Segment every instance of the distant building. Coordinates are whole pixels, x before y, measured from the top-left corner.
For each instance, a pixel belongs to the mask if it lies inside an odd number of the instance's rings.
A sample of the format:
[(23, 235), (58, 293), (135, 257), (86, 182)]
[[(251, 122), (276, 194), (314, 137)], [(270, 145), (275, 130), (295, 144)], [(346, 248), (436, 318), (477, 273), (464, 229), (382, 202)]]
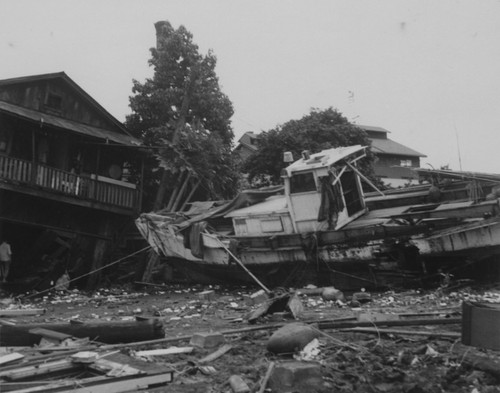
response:
[[(420, 167), (420, 158), (427, 156), (419, 152), (392, 140), (387, 137), (389, 131), (383, 128), (379, 127), (360, 125), (355, 125), (365, 131), (371, 142), (371, 148), (376, 158), (374, 165), (375, 175), (381, 179), (386, 184), (396, 187), (418, 181), (418, 174), (410, 169)], [(247, 131), (239, 140), (235, 151), (243, 161), (258, 150), (258, 135), (251, 131)]]
[(246, 160), (248, 157), (258, 150), (258, 137), (253, 131), (248, 131), (239, 139), (238, 144), (234, 150), (235, 153), (240, 157), (242, 161)]
[(374, 165), (375, 175), (381, 179), (385, 183), (397, 187), (412, 182), (418, 181), (418, 174), (410, 168), (420, 168), (420, 157), (427, 157), (421, 153), (388, 138), (387, 135), (389, 131), (380, 127), (358, 125), (356, 126), (365, 131), (372, 144), (371, 149), (376, 157)]

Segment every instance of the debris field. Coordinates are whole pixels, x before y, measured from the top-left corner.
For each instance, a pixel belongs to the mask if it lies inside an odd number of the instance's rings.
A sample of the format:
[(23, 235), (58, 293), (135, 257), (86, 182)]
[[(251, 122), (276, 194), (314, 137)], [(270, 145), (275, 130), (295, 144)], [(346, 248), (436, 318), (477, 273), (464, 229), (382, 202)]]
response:
[[(500, 392), (500, 338), (491, 329), (499, 326), (500, 302), (500, 286), (468, 283), (454, 288), (445, 286), (423, 290), (397, 290), (375, 293), (364, 291), (346, 294), (333, 288), (316, 288), (282, 289), (270, 295), (251, 287), (153, 285), (143, 286), (140, 291), (131, 287), (117, 287), (89, 293), (77, 290), (54, 292), (43, 295), (27, 294), (17, 297), (3, 296), (0, 300), (0, 382), (2, 392), (113, 392), (139, 391), (158, 392), (384, 392), (450, 392), (489, 393)], [(486, 309), (475, 307), (486, 304)]]

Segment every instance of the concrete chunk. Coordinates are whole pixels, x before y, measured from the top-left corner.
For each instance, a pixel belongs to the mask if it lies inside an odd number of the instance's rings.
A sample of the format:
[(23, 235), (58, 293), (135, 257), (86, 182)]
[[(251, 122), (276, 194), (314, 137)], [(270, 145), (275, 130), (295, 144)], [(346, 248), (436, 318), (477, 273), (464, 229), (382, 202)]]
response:
[(225, 343), (225, 338), (221, 333), (213, 332), (208, 332), (206, 333), (197, 333), (192, 336), (190, 341), (190, 345), (191, 345), (203, 348), (212, 348), (220, 345)]
[(295, 361), (291, 361), (277, 364), (273, 371), (269, 381), (269, 387), (276, 393), (282, 393), (295, 391), (299, 392), (312, 392), (323, 391), (323, 381), (322, 381), (320, 365), (316, 363)]

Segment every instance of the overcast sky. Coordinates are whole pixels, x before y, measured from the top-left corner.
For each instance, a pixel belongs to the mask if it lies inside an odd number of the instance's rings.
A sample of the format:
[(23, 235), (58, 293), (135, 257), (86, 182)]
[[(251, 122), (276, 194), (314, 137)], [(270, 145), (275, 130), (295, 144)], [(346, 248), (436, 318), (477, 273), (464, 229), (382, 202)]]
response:
[(128, 106), (133, 78), (142, 81), (153, 73), (148, 65), (149, 49), (155, 45), (155, 22), (166, 19), (176, 28), (182, 24), (191, 32), (202, 53), (212, 49), (219, 60), (216, 69), (223, 90), (233, 103), (235, 110), (232, 122), (237, 140), (246, 131), (265, 131), (309, 113), (310, 109), (334, 107), (356, 124), (383, 127), (391, 132), (390, 138), (427, 155), (421, 162), (423, 167), (449, 165), (454, 169), (500, 173), (500, 0), (467, 1), (463, 0), (365, 0), (288, 0), (179, 0), (0, 0), (0, 79), (64, 71), (121, 122), (130, 111)]

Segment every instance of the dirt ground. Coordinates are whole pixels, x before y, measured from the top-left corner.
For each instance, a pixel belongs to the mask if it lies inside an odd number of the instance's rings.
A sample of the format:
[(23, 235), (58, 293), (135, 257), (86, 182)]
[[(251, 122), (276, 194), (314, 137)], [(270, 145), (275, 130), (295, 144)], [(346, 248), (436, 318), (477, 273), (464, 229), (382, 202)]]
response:
[[(77, 290), (47, 293), (42, 297), (29, 293), (15, 299), (4, 293), (0, 301), (0, 309), (21, 309), (42, 308), (46, 310), (43, 315), (10, 317), (16, 324), (65, 322), (72, 319), (109, 321), (134, 320), (137, 316), (158, 318), (162, 321), (166, 338), (173, 341), (149, 345), (124, 347), (120, 351), (132, 355), (139, 350), (189, 346), (189, 335), (202, 332), (225, 332), (225, 341), (232, 349), (219, 358), (199, 368), (198, 360), (218, 349), (195, 348), (192, 353), (149, 357), (148, 361), (170, 366), (175, 371), (174, 382), (165, 388), (159, 388), (154, 391), (183, 392), (233, 392), (228, 382), (230, 375), (240, 375), (253, 392), (258, 392), (270, 362), (279, 363), (291, 359), (292, 355), (280, 356), (269, 353), (266, 348), (269, 338), (281, 325), (296, 322), (289, 312), (281, 311), (261, 317), (251, 326), (247, 320), (248, 314), (259, 306), (250, 304), (249, 297), (259, 288), (209, 286), (164, 285), (144, 287), (119, 286), (90, 293)], [(400, 330), (425, 333), (421, 334), (384, 333), (382, 327), (373, 333), (324, 329), (319, 339), (319, 346), (308, 361), (317, 363), (321, 370), (322, 381), (306, 389), (311, 392), (407, 392), (416, 393), (452, 392), (485, 393), (500, 392), (500, 379), (492, 373), (471, 365), (466, 356), (475, 352), (498, 361), (500, 353), (463, 346), (459, 337), (461, 324), (394, 327)], [(460, 317), (462, 301), (500, 302), (500, 285), (476, 286), (472, 284), (458, 288), (438, 288), (430, 290), (403, 290), (368, 294), (363, 302), (352, 302), (352, 294), (345, 294), (345, 300), (327, 301), (312, 288), (299, 291), (298, 297), (304, 307), (298, 321), (317, 322), (350, 318), (359, 320), (360, 315), (384, 316), (398, 314), (411, 314), (414, 318), (423, 317), (447, 318)], [(304, 354), (295, 353), (295, 357), (304, 361)]]

